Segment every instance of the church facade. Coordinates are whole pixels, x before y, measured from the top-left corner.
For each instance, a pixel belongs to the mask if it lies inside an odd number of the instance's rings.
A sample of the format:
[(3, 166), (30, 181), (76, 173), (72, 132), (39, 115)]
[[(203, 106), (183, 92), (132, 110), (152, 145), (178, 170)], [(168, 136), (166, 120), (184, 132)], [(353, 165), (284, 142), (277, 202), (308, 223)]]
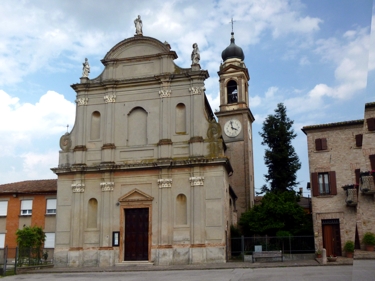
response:
[[(214, 262), (226, 262), (230, 253), (230, 226), (236, 223), (236, 200), (245, 208), (251, 206), (253, 186), (243, 181), (237, 182), (231, 179), (237, 173), (232, 167), (240, 165), (228, 157), (228, 151), (239, 152), (226, 143), (228, 137), (233, 144), (244, 141), (250, 146), (252, 115), (248, 108), (247, 86), (248, 74), (242, 58), (232, 58), (233, 68), (225, 65), (220, 70), (224, 77), (221, 83), (223, 90), (231, 85), (231, 95), (235, 87), (228, 81), (234, 81), (238, 87), (238, 101), (231, 101), (231, 107), (237, 106), (233, 117), (225, 113), (227, 98), (223, 98), (218, 123), (206, 97), (204, 81), (209, 77), (208, 72), (200, 68), (198, 44), (193, 44), (192, 63), (191, 68), (181, 68), (172, 61), (178, 57), (168, 44), (142, 34), (142, 21), (138, 16), (135, 36), (121, 41), (108, 52), (102, 61), (105, 68), (97, 78), (88, 79), (89, 67), (87, 59), (80, 82), (71, 86), (76, 92), (76, 120), (72, 131), (60, 137), (59, 167), (51, 169), (58, 175), (55, 255), (55, 266), (112, 266), (131, 262), (150, 263), (162, 265)], [(232, 129), (229, 119), (241, 126), (234, 137), (228, 133), (222, 134), (222, 129)], [(251, 172), (252, 158), (244, 169)], [(230, 79), (230, 75), (239, 77)]]

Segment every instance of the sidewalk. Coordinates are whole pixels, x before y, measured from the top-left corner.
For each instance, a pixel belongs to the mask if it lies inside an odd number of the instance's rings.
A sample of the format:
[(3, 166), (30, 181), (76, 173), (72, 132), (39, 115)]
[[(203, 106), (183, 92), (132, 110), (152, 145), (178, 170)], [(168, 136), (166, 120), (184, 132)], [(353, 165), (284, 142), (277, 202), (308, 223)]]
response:
[[(311, 259), (307, 260), (298, 260), (279, 262), (257, 262), (253, 263), (249, 262), (238, 262), (216, 263), (195, 264), (183, 265), (149, 265), (143, 264), (122, 264), (118, 266), (108, 267), (87, 267), (71, 268), (73, 267), (66, 268), (60, 267), (46, 268), (24, 269), (18, 274), (25, 273), (65, 273), (70, 272), (74, 273), (81, 272), (120, 272), (143, 271), (166, 271), (189, 270), (235, 269), (238, 268), (260, 268), (283, 267), (294, 267), (317, 266), (322, 265), (320, 259)], [(353, 259), (341, 258), (341, 257), (335, 262), (327, 262), (327, 265), (353, 265)]]

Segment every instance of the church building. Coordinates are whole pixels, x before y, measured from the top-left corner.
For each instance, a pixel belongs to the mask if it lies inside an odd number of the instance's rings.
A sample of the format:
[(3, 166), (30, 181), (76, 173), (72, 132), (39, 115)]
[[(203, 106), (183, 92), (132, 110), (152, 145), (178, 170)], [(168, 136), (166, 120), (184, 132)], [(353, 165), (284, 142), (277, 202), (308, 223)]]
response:
[(208, 71), (201, 69), (198, 45), (193, 43), (192, 64), (190, 68), (181, 68), (173, 62), (178, 57), (169, 44), (143, 35), (140, 16), (135, 20), (136, 34), (118, 43), (101, 59), (105, 69), (97, 78), (88, 78), (90, 69), (86, 58), (80, 83), (71, 85), (76, 93), (76, 118), (74, 128), (61, 137), (58, 167), (51, 169), (58, 175), (57, 188), (56, 236), (54, 258), (56, 266), (82, 267), (87, 266), (115, 266), (133, 262), (163, 265), (217, 262), (226, 262), (230, 254), (230, 226), (237, 223), (237, 216), (253, 205), (254, 192), (251, 125), (254, 119), (249, 107), (248, 84), (249, 76), (242, 49), (235, 45), (233, 32), (230, 45), (222, 52), (223, 63), (218, 71), (220, 82), (220, 111), (214, 114), (208, 102), (205, 92), (205, 81), (209, 76)]

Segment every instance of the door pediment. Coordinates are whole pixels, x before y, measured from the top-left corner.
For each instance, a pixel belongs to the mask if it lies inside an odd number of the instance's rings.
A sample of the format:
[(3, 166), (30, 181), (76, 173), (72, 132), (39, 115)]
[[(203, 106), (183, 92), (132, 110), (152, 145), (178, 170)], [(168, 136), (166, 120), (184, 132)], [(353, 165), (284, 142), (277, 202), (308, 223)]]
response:
[(118, 202), (129, 202), (146, 201), (151, 201), (155, 198), (135, 188), (131, 191), (119, 198)]

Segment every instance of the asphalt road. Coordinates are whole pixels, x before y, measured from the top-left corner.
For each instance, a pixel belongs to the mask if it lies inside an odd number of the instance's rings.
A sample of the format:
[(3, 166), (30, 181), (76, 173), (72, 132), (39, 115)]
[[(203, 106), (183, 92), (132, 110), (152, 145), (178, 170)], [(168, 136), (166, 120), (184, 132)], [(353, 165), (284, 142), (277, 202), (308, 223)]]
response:
[(270, 281), (314, 281), (318, 280), (331, 281), (370, 281), (375, 280), (375, 260), (360, 260), (354, 262), (354, 266), (320, 266), (298, 267), (253, 268), (236, 269), (204, 270), (187, 270), (165, 271), (116, 272), (104, 272), (56, 273), (49, 273), (23, 274), (6, 277), (6, 280), (25, 280), (29, 281), (44, 280), (75, 280), (79, 281), (94, 280), (117, 281), (122, 280), (130, 281), (137, 280), (167, 281), (171, 280), (188, 281), (239, 281), (252, 280), (261, 281), (265, 280)]

